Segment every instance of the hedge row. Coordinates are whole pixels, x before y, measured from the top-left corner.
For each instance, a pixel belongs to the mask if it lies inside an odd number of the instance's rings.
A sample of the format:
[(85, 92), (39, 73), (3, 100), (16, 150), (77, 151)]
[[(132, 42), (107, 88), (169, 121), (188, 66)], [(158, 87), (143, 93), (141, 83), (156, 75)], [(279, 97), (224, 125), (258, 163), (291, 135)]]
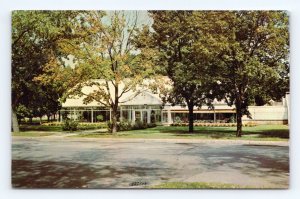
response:
[(40, 125), (45, 126), (61, 126), (64, 124), (61, 122), (46, 122), (48, 123), (43, 123)]
[(63, 130), (67, 131), (72, 130), (70, 131), (81, 130), (98, 129), (108, 128), (108, 127), (106, 122), (96, 123), (83, 123), (75, 121), (67, 120), (66, 120), (62, 123), (63, 122), (58, 122), (44, 123), (41, 125), (46, 126), (58, 126), (63, 128)]
[[(194, 123), (194, 126), (205, 127), (235, 127), (238, 125), (235, 123)], [(187, 126), (190, 124), (186, 123), (175, 123), (171, 124), (171, 126)], [(250, 123), (246, 124), (243, 124), (243, 127), (251, 127), (256, 126), (256, 124)]]
[[(44, 123), (41, 125), (46, 126), (56, 126), (63, 127), (61, 128), (65, 131), (69, 131), (84, 130), (95, 129), (108, 128), (108, 131), (112, 131), (111, 130), (112, 125), (111, 122), (91, 123), (80, 123), (76, 121), (70, 120), (65, 120), (63, 123), (59, 122)], [(156, 127), (156, 124), (149, 124), (138, 121), (134, 124), (128, 121), (117, 122), (117, 131), (124, 131), (133, 130), (144, 129), (149, 128)]]

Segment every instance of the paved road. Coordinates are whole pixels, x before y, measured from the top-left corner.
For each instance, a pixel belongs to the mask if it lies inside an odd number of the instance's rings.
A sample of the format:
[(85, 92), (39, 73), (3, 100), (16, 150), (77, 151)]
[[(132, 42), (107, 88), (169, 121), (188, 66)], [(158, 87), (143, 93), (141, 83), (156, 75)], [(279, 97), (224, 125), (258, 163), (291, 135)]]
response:
[(243, 144), (239, 143), (217, 142), (198, 143), (190, 142), (155, 141), (117, 140), (86, 139), (76, 140), (69, 138), (60, 139), (56, 138), (49, 139), (41, 138), (26, 138), (14, 137), (12, 147), (12, 181), (13, 187), (28, 188), (141, 188), (167, 182), (175, 182), (179, 181), (190, 182), (208, 182), (231, 183), (243, 186), (258, 187), (287, 188), (289, 181), (289, 167), (288, 146), (260, 145)]

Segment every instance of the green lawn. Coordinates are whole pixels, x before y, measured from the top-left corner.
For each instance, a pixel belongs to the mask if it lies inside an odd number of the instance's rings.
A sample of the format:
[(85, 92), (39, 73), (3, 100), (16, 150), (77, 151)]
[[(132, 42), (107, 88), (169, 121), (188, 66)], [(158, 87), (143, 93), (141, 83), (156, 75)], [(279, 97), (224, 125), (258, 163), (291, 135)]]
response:
[(167, 182), (169, 183), (165, 183), (158, 185), (150, 187), (148, 188), (152, 188), (171, 189), (230, 189), (245, 188), (249, 188), (247, 187), (242, 187), (238, 185), (231, 184), (215, 183), (196, 182), (189, 182), (191, 183), (185, 182)]
[(240, 139), (235, 137), (235, 133), (236, 127), (195, 127), (194, 133), (188, 133), (188, 127), (159, 126), (158, 127), (139, 130), (126, 131), (120, 132), (115, 136), (108, 133), (90, 133), (88, 134), (84, 133), (72, 136), (73, 137), (101, 138), (145, 138), (143, 139), (152, 138), (175, 138), (198, 139), (229, 139), (236, 140), (234, 139), (248, 140), (281, 141), (285, 141), (289, 139), (289, 131), (288, 126), (284, 125), (260, 125), (253, 127), (243, 127), (243, 135)]
[(54, 134), (56, 133), (44, 132), (21, 132), (17, 133), (13, 132), (12, 135), (13, 136), (29, 137), (38, 137), (49, 136)]

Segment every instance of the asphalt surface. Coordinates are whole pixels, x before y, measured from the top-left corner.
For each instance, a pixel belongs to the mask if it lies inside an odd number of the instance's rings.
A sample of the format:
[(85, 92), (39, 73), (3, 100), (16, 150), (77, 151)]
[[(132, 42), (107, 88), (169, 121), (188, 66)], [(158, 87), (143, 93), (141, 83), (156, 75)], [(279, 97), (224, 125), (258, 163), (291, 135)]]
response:
[(289, 182), (289, 149), (287, 144), (276, 145), (276, 142), (265, 144), (252, 144), (241, 142), (197, 142), (181, 140), (170, 141), (147, 141), (130, 139), (122, 140), (55, 138), (50, 139), (40, 138), (29, 138), (13, 137), (12, 142), (12, 187), (17, 188), (142, 188), (160, 184), (166, 182), (211, 182), (235, 184), (252, 188), (288, 188)]

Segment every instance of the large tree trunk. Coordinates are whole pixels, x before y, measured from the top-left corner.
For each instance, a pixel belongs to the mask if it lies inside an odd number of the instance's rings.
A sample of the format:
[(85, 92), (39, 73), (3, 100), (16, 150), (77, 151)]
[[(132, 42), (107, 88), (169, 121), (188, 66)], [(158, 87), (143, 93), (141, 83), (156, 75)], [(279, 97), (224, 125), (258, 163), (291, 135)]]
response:
[(242, 102), (240, 97), (238, 96), (236, 99), (236, 105), (237, 125), (236, 137), (241, 137), (242, 135)]
[(193, 128), (194, 117), (193, 116), (193, 110), (194, 106), (192, 102), (190, 103), (188, 103), (188, 107), (189, 113), (188, 112), (189, 126), (189, 131), (190, 133), (193, 132), (194, 129)]
[(17, 115), (15, 111), (13, 109), (12, 112), (12, 116), (11, 114), (12, 118), (12, 126), (13, 132), (14, 132), (18, 133), (19, 131), (19, 125)]
[(112, 114), (111, 119), (112, 117), (111, 126), (111, 130), (113, 135), (116, 135), (117, 133), (117, 107), (114, 106), (112, 109), (112, 113), (111, 111)]
[(59, 110), (58, 115), (58, 119), (60, 123), (61, 121), (61, 116), (62, 118), (61, 113)]
[(112, 129), (112, 134), (115, 135), (117, 134), (117, 113), (119, 101), (119, 93), (118, 95), (119, 91), (118, 86), (119, 86), (117, 82), (116, 82), (114, 86), (115, 88), (115, 100), (111, 107), (112, 109), (112, 126), (111, 131)]

